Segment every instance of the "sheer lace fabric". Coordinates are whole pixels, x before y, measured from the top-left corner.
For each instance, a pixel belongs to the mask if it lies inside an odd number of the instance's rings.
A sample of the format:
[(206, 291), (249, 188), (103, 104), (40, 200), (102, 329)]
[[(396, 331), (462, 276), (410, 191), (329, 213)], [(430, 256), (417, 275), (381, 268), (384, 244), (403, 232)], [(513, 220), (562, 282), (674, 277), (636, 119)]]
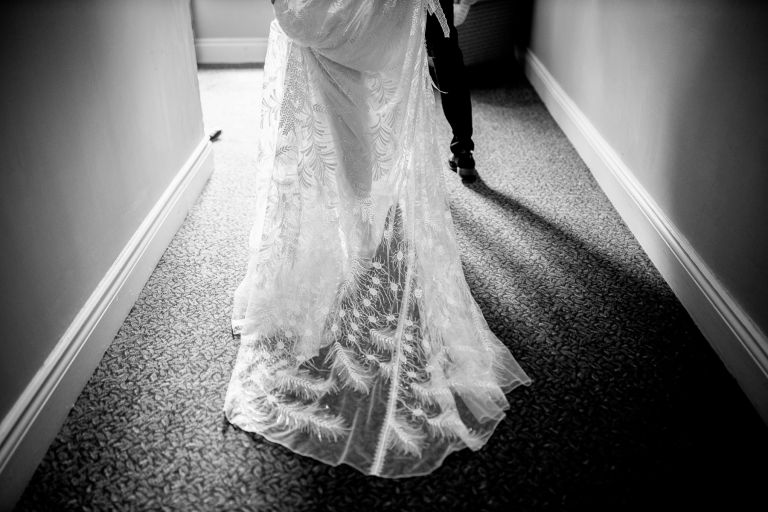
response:
[(388, 477), (415, 476), (433, 471), (450, 452), (466, 447), (480, 449), (509, 408), (504, 393), (530, 381), (506, 348), (491, 333), (464, 280), (443, 181), (441, 159), (435, 144), (434, 103), (423, 38), (427, 9), (440, 9), (432, 0), (276, 0), (265, 67), (259, 138), (258, 177), (261, 181), (258, 212), (250, 238), (251, 256), (247, 274), (235, 294), (233, 327), (242, 340), (225, 401), (225, 413), (232, 424), (329, 464), (346, 463), (365, 473)]

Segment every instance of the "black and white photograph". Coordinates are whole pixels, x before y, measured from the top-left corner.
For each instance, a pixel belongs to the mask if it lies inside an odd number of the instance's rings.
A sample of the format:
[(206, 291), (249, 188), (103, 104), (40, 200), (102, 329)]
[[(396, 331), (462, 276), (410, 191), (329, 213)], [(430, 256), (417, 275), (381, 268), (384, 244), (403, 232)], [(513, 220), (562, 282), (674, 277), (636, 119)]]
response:
[(768, 398), (768, 3), (760, 0), (15, 0), (3, 3), (0, 19), (0, 287), (0, 511), (478, 512), (759, 510), (767, 506)]

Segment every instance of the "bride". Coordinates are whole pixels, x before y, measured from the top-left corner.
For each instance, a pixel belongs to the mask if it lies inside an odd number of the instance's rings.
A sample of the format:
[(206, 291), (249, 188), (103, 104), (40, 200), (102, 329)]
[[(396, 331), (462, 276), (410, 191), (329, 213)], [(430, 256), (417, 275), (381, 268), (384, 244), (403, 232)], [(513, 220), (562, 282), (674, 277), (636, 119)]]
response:
[(530, 380), (504, 345), (491, 333), (465, 282), (448, 205), (434, 125), (434, 103), (424, 43), (425, 21), (431, 11), (446, 23), (437, 0), (276, 0), (264, 72), (257, 173), (261, 183), (257, 217), (251, 233), (249, 271), (235, 293), (233, 328), (242, 341), (225, 400), (225, 413), (232, 424), (328, 464), (346, 463), (366, 474), (388, 477), (422, 476), (438, 467), (449, 453), (467, 447), (476, 450), (484, 445), (508, 408), (505, 393)]

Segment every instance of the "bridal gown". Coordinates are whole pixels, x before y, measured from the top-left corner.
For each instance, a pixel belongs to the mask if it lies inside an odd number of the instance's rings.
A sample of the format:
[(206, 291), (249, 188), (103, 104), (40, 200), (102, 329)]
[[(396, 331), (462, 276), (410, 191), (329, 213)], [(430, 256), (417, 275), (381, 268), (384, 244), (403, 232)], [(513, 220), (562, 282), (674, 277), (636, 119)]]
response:
[(346, 463), (366, 474), (388, 477), (422, 476), (438, 467), (449, 453), (467, 447), (476, 451), (484, 445), (509, 406), (504, 393), (530, 381), (506, 347), (491, 333), (465, 282), (447, 201), (442, 161), (436, 146), (435, 106), (424, 41), (425, 21), (431, 11), (445, 22), (437, 0), (276, 0), (264, 71), (257, 169), (260, 182), (257, 215), (250, 237), (250, 259), (247, 274), (234, 295), (233, 330), (240, 335), (240, 348), (225, 399), (225, 414), (231, 423), (302, 454), (332, 465)]

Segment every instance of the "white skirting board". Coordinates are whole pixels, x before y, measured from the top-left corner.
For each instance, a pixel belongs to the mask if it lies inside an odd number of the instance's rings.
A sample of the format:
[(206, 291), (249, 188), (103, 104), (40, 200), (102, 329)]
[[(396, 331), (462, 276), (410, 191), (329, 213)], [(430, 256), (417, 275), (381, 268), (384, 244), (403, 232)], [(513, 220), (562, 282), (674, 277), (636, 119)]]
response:
[(263, 64), (266, 56), (268, 38), (199, 38), (194, 41), (198, 64)]
[(213, 171), (213, 154), (209, 140), (206, 136), (198, 145), (131, 238), (70, 325), (42, 366), (0, 424), (0, 510), (11, 509), (64, 422), (68, 413), (131, 309), (144, 285)]
[(526, 74), (553, 117), (581, 156), (605, 193), (648, 255), (764, 420), (768, 424), (768, 338), (750, 318), (636, 178), (634, 174), (536, 56), (529, 51), (526, 60)]

